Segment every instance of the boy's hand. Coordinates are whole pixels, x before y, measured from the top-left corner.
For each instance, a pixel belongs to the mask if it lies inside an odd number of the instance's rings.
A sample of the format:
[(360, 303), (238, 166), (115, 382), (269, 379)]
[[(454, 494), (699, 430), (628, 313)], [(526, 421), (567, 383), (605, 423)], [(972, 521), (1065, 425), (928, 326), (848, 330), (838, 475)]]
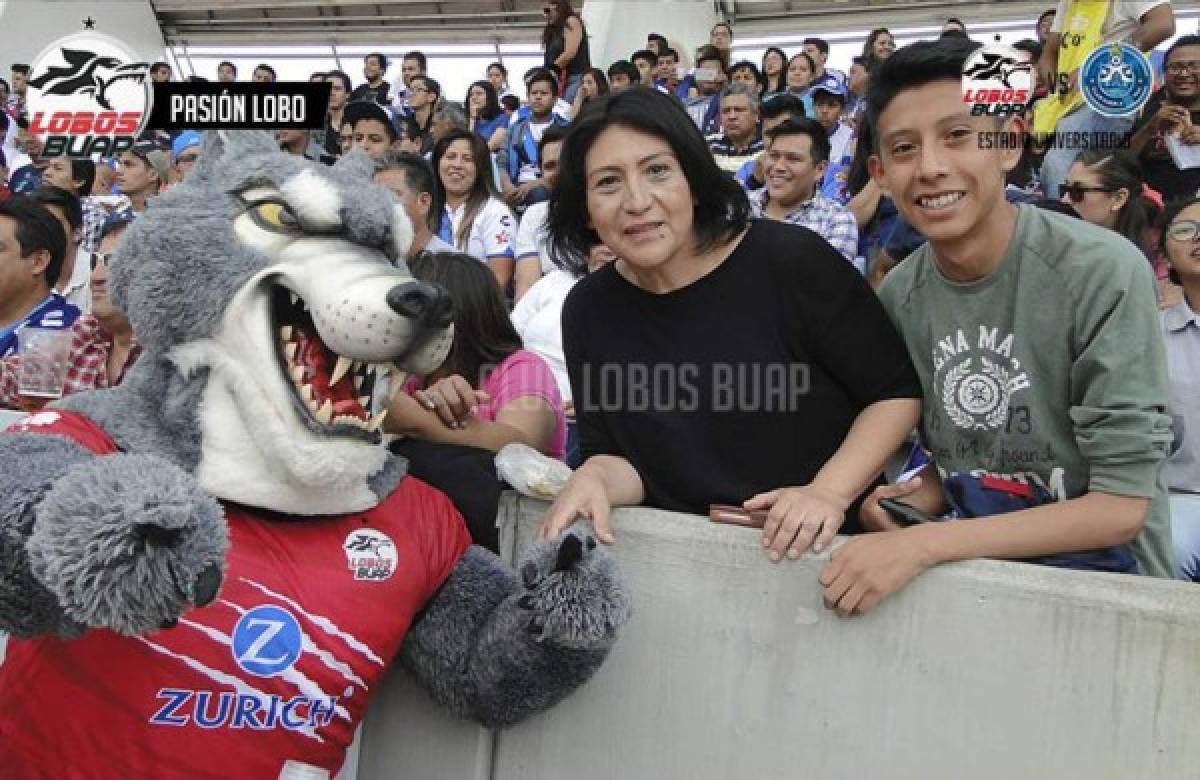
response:
[(844, 617), (868, 612), (889, 595), (901, 589), (919, 574), (934, 563), (914, 532), (919, 531), (920, 527), (895, 531), (865, 534), (852, 538), (832, 553), (830, 562), (818, 578), (824, 587), (824, 603), (827, 608), (835, 610)]

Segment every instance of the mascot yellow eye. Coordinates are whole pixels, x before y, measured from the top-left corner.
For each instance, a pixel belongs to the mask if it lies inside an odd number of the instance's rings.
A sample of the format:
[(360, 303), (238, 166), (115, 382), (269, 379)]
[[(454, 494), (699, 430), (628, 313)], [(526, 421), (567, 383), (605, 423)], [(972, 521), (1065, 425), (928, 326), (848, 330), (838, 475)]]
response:
[(277, 232), (299, 232), (300, 228), (298, 221), (289, 207), (282, 203), (275, 201), (265, 201), (250, 205), (249, 210), (250, 215), (260, 227)]

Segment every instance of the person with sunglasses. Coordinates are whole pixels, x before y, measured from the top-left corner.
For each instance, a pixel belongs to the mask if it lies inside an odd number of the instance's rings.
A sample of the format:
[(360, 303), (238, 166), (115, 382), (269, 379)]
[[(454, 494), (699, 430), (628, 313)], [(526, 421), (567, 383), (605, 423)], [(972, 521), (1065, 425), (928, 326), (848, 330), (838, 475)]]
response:
[(1165, 467), (1165, 476), (1169, 493), (1178, 577), (1200, 583), (1200, 312), (1200, 197), (1192, 197), (1169, 204), (1160, 221), (1160, 247), (1170, 266), (1171, 281), (1183, 287), (1183, 295), (1177, 303), (1161, 312), (1162, 331), (1166, 346), (1171, 395), (1170, 410), (1174, 421), (1175, 445)]
[(1147, 229), (1153, 220), (1151, 214), (1157, 210), (1144, 196), (1144, 183), (1141, 170), (1135, 158), (1129, 152), (1093, 149), (1081, 153), (1071, 167), (1060, 188), (1062, 202), (1070, 204), (1084, 221), (1115, 231), (1150, 256)]
[(1143, 166), (1147, 183), (1168, 199), (1194, 194), (1200, 189), (1200, 168), (1182, 168), (1177, 165), (1168, 146), (1168, 139), (1173, 138), (1183, 145), (1195, 146), (1200, 143), (1200, 35), (1193, 34), (1180, 37), (1168, 50), (1164, 59), (1165, 85), (1149, 101), (1130, 141), (1130, 146)]

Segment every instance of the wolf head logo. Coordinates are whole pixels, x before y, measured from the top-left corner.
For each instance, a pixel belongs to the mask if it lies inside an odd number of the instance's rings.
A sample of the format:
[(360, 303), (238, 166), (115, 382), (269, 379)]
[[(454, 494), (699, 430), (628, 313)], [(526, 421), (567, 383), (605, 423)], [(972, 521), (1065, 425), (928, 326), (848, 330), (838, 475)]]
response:
[(60, 51), (66, 64), (47, 67), (45, 71), (30, 80), (29, 85), (49, 95), (67, 96), (81, 94), (91, 97), (105, 110), (115, 110), (107, 98), (107, 91), (115, 82), (126, 79), (144, 83), (147, 73), (147, 63), (123, 64), (114, 57), (99, 55), (91, 51), (62, 47)]

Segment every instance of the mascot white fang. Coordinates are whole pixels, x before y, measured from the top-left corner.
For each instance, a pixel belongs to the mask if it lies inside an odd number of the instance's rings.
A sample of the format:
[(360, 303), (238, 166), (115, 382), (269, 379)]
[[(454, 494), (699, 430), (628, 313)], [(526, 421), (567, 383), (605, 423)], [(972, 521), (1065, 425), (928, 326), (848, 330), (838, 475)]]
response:
[(601, 665), (631, 609), (613, 560), (582, 527), (529, 550), (517, 573), (471, 542), (460, 515), (443, 495), (404, 473), (406, 464), (386, 451), (369, 400), (382, 373), (425, 373), (439, 365), (451, 343), (451, 308), (444, 291), (413, 279), (403, 263), (412, 227), (389, 193), (370, 184), (371, 162), (357, 152), (330, 169), (280, 152), (266, 133), (208, 134), (198, 166), (131, 226), (112, 262), (111, 294), (132, 321), (144, 352), (120, 387), (65, 398), (0, 435), (0, 629), (12, 635), (0, 675), (0, 762), (5, 777), (275, 778), (287, 761), (334, 773), (391, 660), (398, 657), (419, 683), (455, 712), (490, 726), (506, 726), (559, 701)]

